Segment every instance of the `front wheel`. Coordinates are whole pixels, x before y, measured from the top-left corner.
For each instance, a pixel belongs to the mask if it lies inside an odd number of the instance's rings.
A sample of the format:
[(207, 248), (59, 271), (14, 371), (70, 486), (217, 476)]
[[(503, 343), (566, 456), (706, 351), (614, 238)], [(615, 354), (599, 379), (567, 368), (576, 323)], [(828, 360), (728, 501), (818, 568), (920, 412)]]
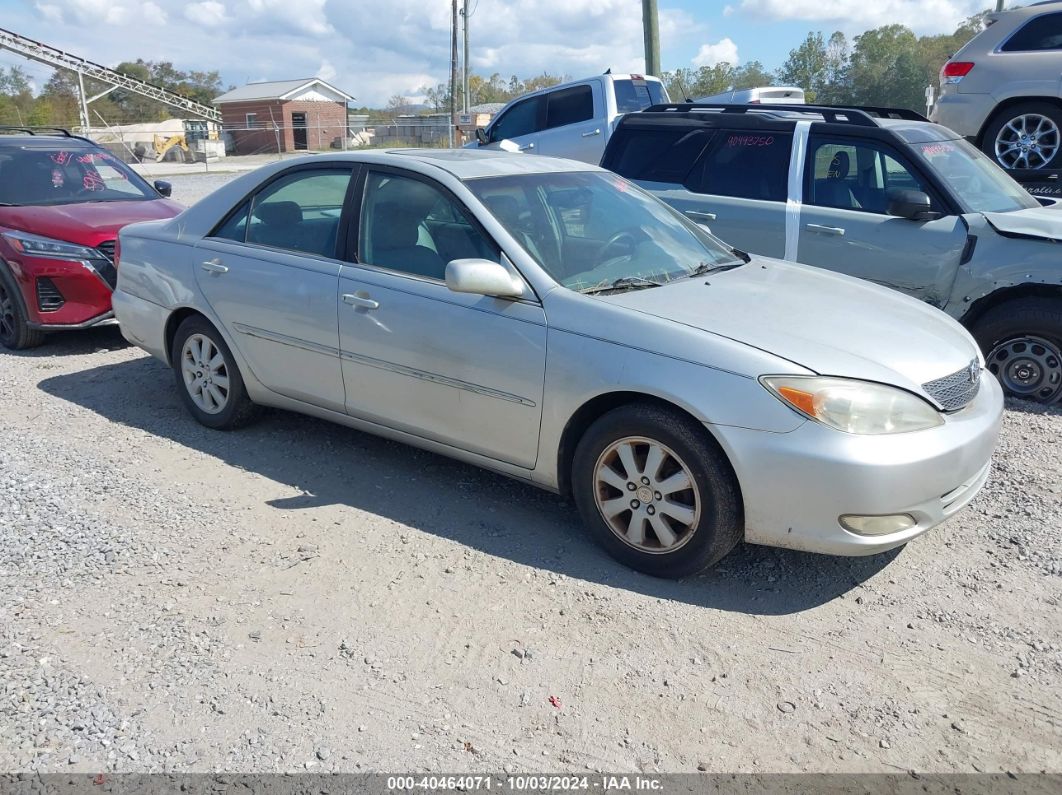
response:
[(649, 404), (633, 404), (610, 411), (595, 422), (579, 441), (573, 461), (572, 478), (573, 496), (587, 529), (610, 554), (630, 567), (654, 576), (677, 578), (695, 573), (720, 561), (743, 537), (743, 506), (737, 480), (723, 452), (703, 428), (680, 412)]
[(11, 350), (23, 350), (41, 345), (45, 337), (44, 333), (29, 326), (18, 295), (18, 288), (14, 280), (1, 265), (0, 267), (0, 344)]
[(973, 327), (972, 332), (985, 354), (986, 366), (999, 380), (1005, 392), (1011, 396), (1047, 404), (1056, 403), (1062, 396), (1062, 300), (1033, 297), (1010, 302), (991, 308)]
[(171, 360), (180, 397), (197, 421), (206, 426), (221, 430), (228, 430), (242, 427), (256, 418), (259, 409), (248, 397), (244, 383), (231, 351), (218, 331), (204, 317), (192, 316), (183, 321), (176, 332), (171, 353)]

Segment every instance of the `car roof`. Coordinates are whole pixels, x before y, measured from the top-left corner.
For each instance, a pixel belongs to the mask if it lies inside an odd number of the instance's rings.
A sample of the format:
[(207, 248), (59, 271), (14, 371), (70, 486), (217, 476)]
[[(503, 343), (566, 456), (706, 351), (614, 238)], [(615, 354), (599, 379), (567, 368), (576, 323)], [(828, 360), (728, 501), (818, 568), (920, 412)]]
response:
[(81, 148), (101, 148), (95, 142), (76, 136), (47, 135), (35, 134), (0, 134), (0, 148), (6, 148), (11, 149), (15, 148), (22, 149), (30, 148), (53, 149), (58, 146), (66, 149)]
[(352, 154), (343, 158), (365, 163), (410, 167), (411, 161), (445, 171), (460, 180), (499, 176), (552, 172), (601, 171), (598, 166), (578, 161), (539, 155), (530, 155), (485, 149), (391, 149)]

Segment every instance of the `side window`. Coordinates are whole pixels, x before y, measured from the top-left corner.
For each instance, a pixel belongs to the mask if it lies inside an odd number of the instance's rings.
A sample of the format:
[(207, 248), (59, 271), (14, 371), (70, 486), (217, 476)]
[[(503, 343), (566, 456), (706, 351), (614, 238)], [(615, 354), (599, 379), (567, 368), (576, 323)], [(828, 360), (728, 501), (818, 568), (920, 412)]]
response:
[(460, 204), (438, 188), (421, 180), (388, 173), (371, 172), (367, 178), (362, 205), (359, 240), (359, 262), (422, 277), (444, 280), (446, 264), (453, 259), (482, 258), (500, 262), (499, 249), (480, 230)]
[(521, 102), (513, 106), (499, 117), (490, 130), (490, 142), (495, 142), (532, 133), (539, 130), (539, 118), (543, 97), (537, 96)]
[(709, 130), (697, 129), (648, 129), (642, 130), (630, 128), (620, 133), (609, 158), (608, 168), (627, 179), (682, 184), (712, 136)]
[(592, 119), (594, 114), (592, 86), (588, 85), (583, 85), (552, 92), (547, 95), (547, 112), (545, 128), (549, 129), (572, 124)]
[(792, 133), (759, 130), (753, 131), (725, 130), (718, 133), (718, 140), (701, 158), (687, 178), (685, 185), (692, 192), (749, 199), (784, 202), (788, 194), (788, 177), (792, 138)]
[(836, 141), (817, 139), (813, 136), (809, 147), (808, 174), (805, 190), (805, 203), (817, 206), (886, 214), (890, 190), (917, 190), (932, 194), (923, 181), (894, 155), (872, 142)]
[(246, 202), (235, 212), (219, 227), (209, 236), (230, 240), (241, 243), (246, 242), (246, 233), (249, 214), (250, 201)]
[(352, 172), (346, 169), (297, 170), (269, 184), (252, 199), (250, 219), (246, 229), (246, 242), (281, 249), (308, 253), (331, 258), (336, 257), (336, 243), (341, 213)]
[(1000, 49), (1005, 52), (1042, 51), (1062, 51), (1062, 13), (1052, 13), (1037, 17), (1031, 20), (1008, 40)]

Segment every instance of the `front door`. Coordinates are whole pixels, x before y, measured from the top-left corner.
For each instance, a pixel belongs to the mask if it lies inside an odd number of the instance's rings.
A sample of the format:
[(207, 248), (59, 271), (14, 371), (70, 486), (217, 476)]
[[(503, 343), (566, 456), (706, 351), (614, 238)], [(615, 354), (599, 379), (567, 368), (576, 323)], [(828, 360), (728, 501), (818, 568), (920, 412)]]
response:
[(340, 268), (336, 253), (338, 232), (351, 173), (350, 167), (301, 168), (286, 173), (264, 186), (215, 231), (197, 245), (193, 264), (198, 286), (255, 377), (266, 387), (281, 395), (343, 412), (345, 399), (339, 356), (336, 301)]
[(506, 146), (513, 146), (526, 153), (534, 154), (538, 152), (541, 131), (545, 123), (545, 114), (546, 104), (544, 96), (538, 95), (518, 102), (503, 111), (493, 122), (488, 129), (488, 148), (499, 149), (505, 141), (511, 142)]
[(364, 188), (356, 265), (344, 265), (339, 280), (339, 331), (347, 410), (352, 415), (530, 470), (536, 464), (544, 378), (546, 333), (544, 312), (537, 301), (512, 300), (451, 292), (443, 282), (448, 259), (482, 257), (500, 261), (499, 249), (458, 201), (438, 184), (394, 171), (369, 171)]
[(294, 150), (308, 150), (307, 125), (307, 120), (306, 113), (292, 113), (293, 140)]
[(797, 261), (880, 283), (942, 308), (947, 303), (967, 239), (967, 229), (960, 215), (944, 215), (936, 220), (918, 221), (887, 215), (890, 190), (917, 190), (929, 194), (934, 208), (946, 214), (945, 205), (904, 157), (887, 145), (864, 139), (846, 139), (812, 135), (809, 143), (799, 228)]

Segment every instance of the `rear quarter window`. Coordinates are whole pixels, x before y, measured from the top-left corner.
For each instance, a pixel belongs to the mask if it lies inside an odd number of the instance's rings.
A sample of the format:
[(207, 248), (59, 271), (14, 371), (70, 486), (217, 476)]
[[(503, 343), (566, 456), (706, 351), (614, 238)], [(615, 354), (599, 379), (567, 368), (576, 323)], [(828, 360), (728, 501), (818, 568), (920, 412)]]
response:
[(622, 132), (608, 158), (606, 167), (626, 178), (636, 180), (679, 184), (683, 183), (711, 138), (711, 132), (706, 129), (628, 129)]
[(699, 160), (686, 179), (685, 187), (692, 192), (766, 201), (785, 201), (787, 197), (792, 133), (761, 130), (725, 130), (719, 132), (716, 141)]
[(1062, 13), (1053, 13), (1037, 17), (1029, 21), (1006, 41), (1000, 49), (1004, 52), (1062, 51)]

